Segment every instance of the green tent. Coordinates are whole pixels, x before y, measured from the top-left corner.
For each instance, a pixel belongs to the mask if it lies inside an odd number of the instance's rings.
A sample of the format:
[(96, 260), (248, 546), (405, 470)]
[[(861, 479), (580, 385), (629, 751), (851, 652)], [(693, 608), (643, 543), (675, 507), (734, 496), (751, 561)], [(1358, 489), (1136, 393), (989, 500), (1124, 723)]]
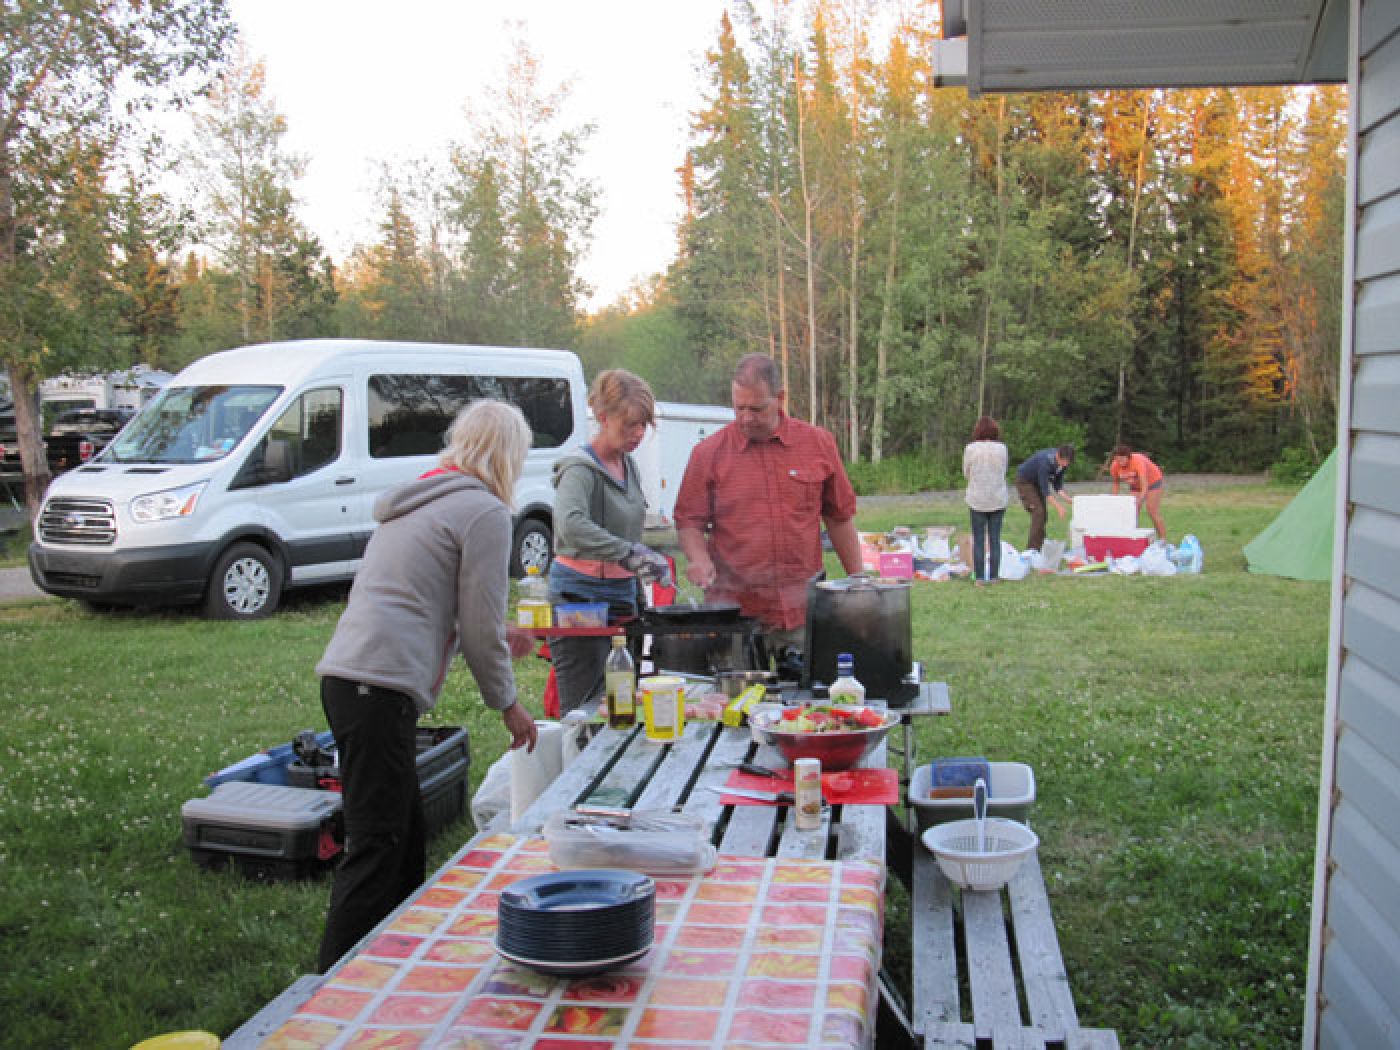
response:
[(1311, 581), (1328, 581), (1331, 576), (1336, 487), (1336, 452), (1335, 448), (1309, 481), (1271, 523), (1242, 549), (1250, 571)]

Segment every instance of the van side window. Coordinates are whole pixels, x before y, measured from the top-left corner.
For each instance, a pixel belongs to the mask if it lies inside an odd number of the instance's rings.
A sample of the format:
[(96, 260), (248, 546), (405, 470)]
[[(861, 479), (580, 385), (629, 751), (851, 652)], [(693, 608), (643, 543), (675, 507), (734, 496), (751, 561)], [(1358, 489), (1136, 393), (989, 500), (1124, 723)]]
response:
[(571, 392), (566, 378), (514, 376), (393, 374), (370, 376), (368, 384), (368, 406), (369, 450), (373, 459), (436, 454), (443, 448), (446, 432), (457, 412), (473, 399), (490, 398), (512, 402), (521, 408), (532, 430), (534, 448), (555, 448), (561, 446), (574, 430)]
[(254, 449), (229, 488), (233, 489), (289, 480), (311, 473), (335, 461), (340, 456), (343, 409), (343, 391), (338, 388), (325, 388), (307, 392), (290, 404)]

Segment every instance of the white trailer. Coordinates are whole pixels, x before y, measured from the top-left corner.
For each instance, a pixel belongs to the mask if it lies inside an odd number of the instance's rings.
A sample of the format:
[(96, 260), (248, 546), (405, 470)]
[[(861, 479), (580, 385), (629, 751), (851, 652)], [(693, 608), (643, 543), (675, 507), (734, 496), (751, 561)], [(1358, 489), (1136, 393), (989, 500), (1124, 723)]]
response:
[(40, 384), (40, 398), (48, 413), (54, 415), (69, 409), (82, 408), (138, 410), (154, 397), (172, 377), (170, 373), (143, 365), (137, 365), (127, 370), (104, 374), (66, 374), (43, 380)]
[(650, 528), (667, 528), (672, 526), (676, 495), (692, 449), (701, 440), (734, 419), (734, 410), (727, 406), (692, 404), (657, 401), (656, 406), (656, 426), (650, 429), (634, 454), (641, 472), (648, 509), (646, 525)]

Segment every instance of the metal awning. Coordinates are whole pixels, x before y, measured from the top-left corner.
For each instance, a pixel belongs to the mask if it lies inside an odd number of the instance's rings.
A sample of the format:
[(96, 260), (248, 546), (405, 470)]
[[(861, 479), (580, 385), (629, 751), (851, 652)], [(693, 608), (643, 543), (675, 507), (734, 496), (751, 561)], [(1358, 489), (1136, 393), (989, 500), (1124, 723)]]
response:
[(938, 85), (964, 85), (973, 97), (986, 92), (1344, 82), (1347, 76), (1347, 0), (942, 0), (944, 40), (935, 41), (934, 66)]

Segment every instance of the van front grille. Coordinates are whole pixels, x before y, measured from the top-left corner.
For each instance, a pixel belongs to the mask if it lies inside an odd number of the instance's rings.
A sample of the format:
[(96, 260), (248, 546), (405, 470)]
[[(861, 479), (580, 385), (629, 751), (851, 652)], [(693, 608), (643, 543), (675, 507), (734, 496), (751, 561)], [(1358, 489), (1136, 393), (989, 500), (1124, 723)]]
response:
[(111, 501), (96, 499), (75, 499), (55, 498), (46, 503), (39, 518), (39, 535), (45, 542), (88, 545), (110, 545), (116, 541), (115, 515)]

